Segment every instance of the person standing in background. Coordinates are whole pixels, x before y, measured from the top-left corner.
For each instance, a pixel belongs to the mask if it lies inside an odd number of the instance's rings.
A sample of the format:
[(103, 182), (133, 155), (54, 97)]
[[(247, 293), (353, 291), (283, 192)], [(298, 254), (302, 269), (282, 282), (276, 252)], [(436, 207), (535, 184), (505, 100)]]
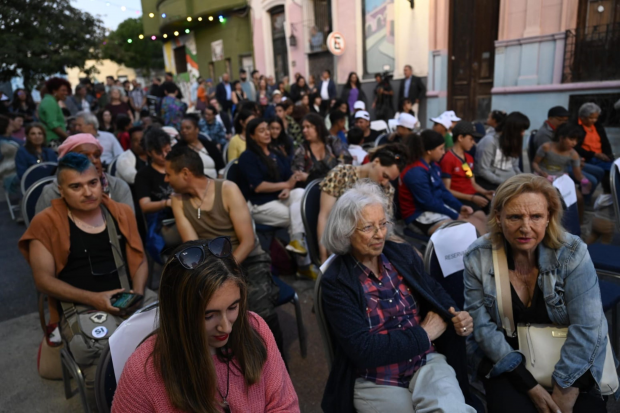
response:
[(221, 110), (225, 112), (230, 113), (233, 104), (232, 99), (232, 87), (230, 83), (228, 73), (224, 73), (222, 76), (222, 81), (217, 85), (216, 92), (216, 97), (221, 107)]
[(328, 112), (332, 102), (336, 99), (337, 95), (336, 87), (334, 82), (331, 78), (331, 72), (327, 69), (322, 72), (322, 80), (318, 90), (322, 99), (322, 109), (324, 114)]
[(405, 78), (401, 82), (398, 97), (398, 101), (400, 101), (404, 98), (409, 98), (413, 104), (413, 111), (415, 112), (415, 116), (419, 116), (419, 107), (420, 99), (426, 96), (426, 88), (420, 78), (413, 75), (412, 66), (407, 64), (404, 68), (404, 72)]
[(256, 101), (256, 89), (253, 82), (248, 81), (247, 72), (245, 69), (241, 68), (239, 72), (239, 75), (242, 88), (245, 93), (246, 97), (251, 101)]
[(64, 141), (68, 136), (66, 130), (65, 119), (60, 106), (59, 102), (65, 100), (71, 89), (70, 83), (63, 78), (53, 77), (46, 82), (47, 93), (42, 100), (38, 110), (38, 118), (44, 126), (46, 130), (47, 141), (57, 140)]

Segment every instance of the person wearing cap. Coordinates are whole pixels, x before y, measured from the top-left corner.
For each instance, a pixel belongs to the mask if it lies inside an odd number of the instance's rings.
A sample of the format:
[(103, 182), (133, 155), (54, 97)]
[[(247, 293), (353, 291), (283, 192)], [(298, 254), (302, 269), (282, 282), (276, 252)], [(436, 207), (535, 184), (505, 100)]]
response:
[(488, 215), (493, 195), (493, 190), (486, 190), (476, 183), (475, 177), (473, 173), (474, 165), (474, 159), (468, 152), (475, 144), (474, 138), (479, 138), (483, 135), (477, 133), (471, 122), (463, 121), (459, 121), (453, 129), (454, 146), (443, 156), (440, 162), (442, 174), (442, 179), (445, 186), (462, 204), (470, 206), (474, 211), (482, 210)]
[[(321, 191), (320, 210), (317, 228), (318, 239), (321, 239), (327, 221), (331, 211), (338, 198), (359, 181), (368, 180), (380, 186), (387, 199), (390, 213), (392, 212), (394, 201), (395, 190), (390, 182), (398, 178), (400, 173), (406, 166), (409, 160), (407, 147), (402, 144), (393, 143), (380, 146), (372, 150), (369, 155), (369, 162), (363, 165), (338, 165), (332, 169), (320, 184)], [(361, 135), (360, 130), (355, 127), (348, 132), (354, 142), (359, 140)], [(321, 263), (328, 258), (328, 251), (320, 244)]]
[(407, 113), (403, 113), (398, 117), (396, 132), (393, 133), (387, 136), (387, 139), (382, 137), (380, 144), (389, 143), (393, 142), (398, 143), (402, 142), (404, 137), (411, 134), (413, 131), (417, 122), (416, 116)]
[(539, 129), (534, 137), (534, 151), (536, 150), (545, 143), (552, 141), (555, 132), (557, 128), (568, 121), (570, 114), (567, 109), (561, 106), (556, 106), (549, 109), (547, 118)]
[(522, 173), (519, 167), (519, 158), (523, 149), (523, 136), (525, 132), (530, 126), (529, 118), (520, 112), (511, 112), (493, 134), (488, 134), (478, 142), (475, 157), (475, 172), (477, 183), (484, 188), (488, 190), (494, 190), (502, 183), (512, 176)]
[[(103, 193), (116, 202), (125, 204), (134, 209), (134, 204), (132, 194), (127, 183), (121, 179), (105, 173), (101, 159), (103, 148), (100, 142), (93, 135), (86, 133), (81, 133), (69, 137), (58, 148), (58, 158), (60, 159), (68, 153), (72, 152), (79, 153), (87, 157), (95, 167), (101, 180), (101, 186)], [(38, 200), (35, 209), (37, 214), (52, 205), (52, 201), (61, 197), (57, 178), (51, 184), (44, 187)]]
[(412, 162), (401, 172), (398, 189), (400, 209), (406, 224), (412, 229), (430, 237), (442, 224), (455, 220), (463, 220), (472, 223), (481, 235), (486, 233), (486, 215), (481, 211), (474, 212), (470, 206), (464, 205), (443, 185), (441, 169), (438, 164), (445, 152), (445, 142), (440, 133), (432, 130), (424, 130), (420, 136), (414, 135), (407, 139)]
[(452, 136), (449, 132), (452, 126), (452, 122), (446, 115), (445, 117), (445, 112), (439, 116), (435, 118), (429, 118), (433, 123), (432, 130), (437, 132), (444, 136), (444, 141), (448, 149), (453, 145), (453, 141)]
[(363, 134), (362, 144), (370, 143), (374, 143), (381, 134), (377, 131), (370, 129), (370, 116), (368, 112), (364, 110), (360, 110), (355, 112), (354, 119), (355, 117), (355, 126), (361, 130)]

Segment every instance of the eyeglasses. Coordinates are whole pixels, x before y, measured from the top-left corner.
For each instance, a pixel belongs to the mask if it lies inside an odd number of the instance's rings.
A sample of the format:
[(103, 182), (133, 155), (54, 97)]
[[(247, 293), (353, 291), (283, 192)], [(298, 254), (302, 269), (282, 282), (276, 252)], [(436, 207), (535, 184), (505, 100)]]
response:
[[(89, 251), (85, 248), (84, 251), (87, 255), (88, 260), (90, 268), (91, 274), (92, 275), (97, 277), (110, 275), (116, 273), (121, 268), (125, 266), (125, 262), (120, 266), (118, 267), (114, 266), (114, 268), (108, 271), (102, 272), (95, 272), (93, 268), (91, 257)], [(118, 256), (123, 256), (121, 252), (119, 250), (114, 244), (110, 242), (111, 247), (115, 249), (118, 254)]]
[(205, 261), (207, 254), (204, 252), (207, 251), (218, 258), (226, 258), (232, 256), (232, 246), (229, 237), (218, 237), (212, 240), (209, 240), (206, 244), (190, 246), (174, 254), (174, 256), (185, 269), (194, 269), (201, 265)]
[(390, 228), (393, 223), (389, 221), (385, 221), (387, 222), (380, 223), (377, 228), (377, 226), (372, 225), (368, 225), (361, 228), (356, 228), (356, 230), (361, 232), (365, 234), (369, 234), (372, 232), (373, 235), (378, 231), (382, 232)]

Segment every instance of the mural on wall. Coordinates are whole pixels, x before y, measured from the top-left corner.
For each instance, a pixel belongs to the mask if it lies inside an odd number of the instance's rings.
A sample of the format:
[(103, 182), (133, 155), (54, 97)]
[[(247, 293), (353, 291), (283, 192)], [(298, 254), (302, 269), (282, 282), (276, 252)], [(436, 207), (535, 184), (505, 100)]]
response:
[[(192, 85), (196, 83), (196, 79), (200, 76), (197, 60), (197, 51), (195, 38), (193, 33), (177, 37), (170, 41), (164, 43), (163, 47), (165, 68), (166, 72), (171, 72), (176, 75), (175, 80), (183, 95), (183, 100), (188, 103), (191, 96), (191, 91)], [(175, 55), (179, 47), (183, 47), (186, 62), (186, 66), (176, 63), (182, 63), (175, 60)]]
[(221, 39), (216, 41), (211, 42), (212, 61), (217, 62), (215, 61), (220, 61), (224, 59), (223, 42), (223, 40)]
[(381, 72), (386, 70), (393, 71), (395, 62), (394, 39), (394, 0), (363, 0), (364, 7), (365, 45), (365, 65), (367, 73), (374, 73)]

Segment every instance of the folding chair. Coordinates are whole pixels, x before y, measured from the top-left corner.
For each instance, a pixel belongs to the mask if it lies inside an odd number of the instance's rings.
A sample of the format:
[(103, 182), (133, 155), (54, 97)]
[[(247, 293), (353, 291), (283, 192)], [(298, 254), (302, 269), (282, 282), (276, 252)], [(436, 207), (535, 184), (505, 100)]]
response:
[(108, 164), (108, 171), (109, 175), (116, 177), (117, 168), (117, 164), (118, 158), (116, 160), (115, 158), (109, 166)]
[(392, 119), (388, 120), (388, 132), (393, 133), (395, 132), (398, 124), (398, 120), (396, 119)]
[(373, 146), (377, 147), (384, 144), (388, 142), (389, 133), (385, 133), (381, 135), (375, 140), (375, 145)]
[(307, 185), (301, 204), (301, 213), (305, 231), (308, 250), (312, 262), (315, 266), (319, 267), (321, 264), (319, 248), (318, 229), (318, 219), (320, 211), (320, 205), (321, 191), (319, 185), (322, 179), (316, 179)]
[(49, 176), (39, 180), (30, 186), (25, 194), (22, 199), (21, 208), (22, 216), (24, 221), (27, 228), (36, 213), (36, 205), (39, 198), (42, 192), (44, 187), (54, 181), (55, 177), (53, 176)]
[(284, 304), (289, 303), (293, 304), (295, 308), (295, 313), (301, 354), (302, 358), (306, 358), (307, 354), (307, 336), (303, 320), (301, 308), (299, 301), (298, 295), (294, 289), (289, 285), (276, 276), (272, 275), (273, 280), (279, 287), (279, 294), (278, 301), (276, 304), (276, 308)]
[[(438, 260), (433, 242), (429, 239), (424, 256), (424, 271), (437, 281), (452, 298), (460, 309), (463, 309), (464, 305), (464, 293), (463, 270), (458, 271), (452, 274), (444, 274)], [(452, 221), (441, 226), (437, 231), (447, 228), (465, 224), (469, 224), (465, 221)]]
[(222, 156), (225, 164), (228, 164), (228, 150), (229, 144), (230, 142), (228, 141), (224, 146), (222, 150)]
[(372, 121), (370, 125), (370, 129), (377, 131), (385, 131), (389, 129), (388, 126), (388, 124), (383, 120), (374, 120), (376, 121)]
[(57, 162), (43, 162), (30, 166), (32, 167), (28, 168), (22, 177), (21, 182), (21, 191), (22, 195), (25, 195), (30, 186), (41, 179), (54, 175), (56, 171), (57, 166)]

